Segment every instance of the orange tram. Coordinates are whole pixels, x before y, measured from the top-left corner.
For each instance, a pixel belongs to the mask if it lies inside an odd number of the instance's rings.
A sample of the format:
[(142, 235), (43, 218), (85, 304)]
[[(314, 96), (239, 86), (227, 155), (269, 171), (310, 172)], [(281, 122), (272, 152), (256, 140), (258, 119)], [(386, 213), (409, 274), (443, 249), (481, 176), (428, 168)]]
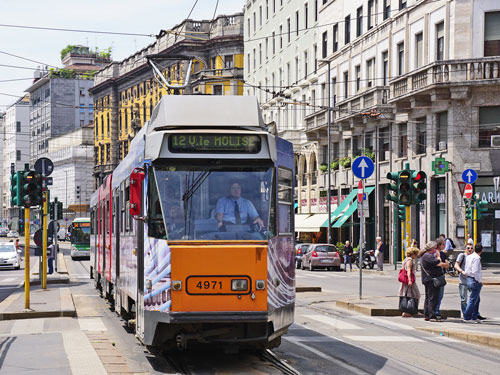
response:
[(293, 321), (295, 298), (293, 187), (294, 180), (292, 144), (274, 135), (264, 124), (257, 101), (254, 97), (223, 96), (164, 96), (154, 110), (151, 118), (131, 142), (129, 153), (91, 197), (91, 275), (98, 290), (113, 304), (116, 312), (128, 319), (135, 319), (136, 336), (146, 345), (184, 348), (196, 342), (262, 349), (277, 346)]

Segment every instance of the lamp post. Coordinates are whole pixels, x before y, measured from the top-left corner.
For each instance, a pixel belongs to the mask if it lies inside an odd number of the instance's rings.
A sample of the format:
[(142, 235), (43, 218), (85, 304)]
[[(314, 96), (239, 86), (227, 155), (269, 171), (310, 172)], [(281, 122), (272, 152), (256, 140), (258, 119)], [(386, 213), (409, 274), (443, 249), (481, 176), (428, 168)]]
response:
[(330, 65), (331, 61), (327, 59), (321, 59), (317, 61), (327, 63), (327, 94), (328, 98), (327, 121), (327, 169), (328, 173), (327, 182), (327, 215), (328, 219), (327, 230), (327, 244), (330, 244), (331, 240), (331, 133), (331, 97), (330, 86), (331, 82), (330, 73)]

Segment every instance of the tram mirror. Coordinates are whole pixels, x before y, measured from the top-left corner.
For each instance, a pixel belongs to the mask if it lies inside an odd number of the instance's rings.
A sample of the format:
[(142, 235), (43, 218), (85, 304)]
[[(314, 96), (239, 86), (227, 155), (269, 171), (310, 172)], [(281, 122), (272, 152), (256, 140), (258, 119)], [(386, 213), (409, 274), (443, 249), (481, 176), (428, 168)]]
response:
[(144, 172), (134, 169), (130, 176), (130, 215), (135, 218), (141, 214), (141, 194), (143, 181), (145, 177)]

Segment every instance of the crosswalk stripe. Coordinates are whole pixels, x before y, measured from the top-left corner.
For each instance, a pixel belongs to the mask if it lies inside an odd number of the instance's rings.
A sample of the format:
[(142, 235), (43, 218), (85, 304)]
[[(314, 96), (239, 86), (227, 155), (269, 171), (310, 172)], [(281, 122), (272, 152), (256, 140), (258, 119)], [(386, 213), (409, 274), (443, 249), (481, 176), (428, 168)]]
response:
[(445, 336), (436, 336), (434, 337), (430, 337), (426, 338), (426, 339), (440, 343), (446, 342), (453, 343), (459, 343), (462, 341)]
[(370, 316), (357, 316), (352, 319), (359, 320), (369, 323), (374, 323), (374, 324), (388, 328), (395, 329), (393, 328), (404, 330), (414, 330), (414, 328), (409, 325), (405, 324), (397, 323), (390, 320), (387, 320)]
[(11, 278), (1, 279), (0, 281), (5, 283), (9, 282), (14, 281), (17, 279), (15, 278), (9, 277)]
[(332, 318), (322, 315), (303, 315), (303, 317), (315, 320), (322, 323), (329, 325), (337, 329), (346, 330), (355, 330), (362, 329), (362, 328), (356, 325), (349, 323), (348, 323), (341, 319), (336, 318)]
[(80, 327), (81, 331), (107, 331), (107, 329), (100, 318), (79, 318), (78, 320)]
[(308, 277), (319, 278), (326, 278), (328, 277), (324, 275), (314, 274), (310, 273), (312, 274), (308, 275)]
[(343, 336), (345, 338), (352, 341), (367, 342), (423, 342), (423, 340), (415, 337), (407, 336)]

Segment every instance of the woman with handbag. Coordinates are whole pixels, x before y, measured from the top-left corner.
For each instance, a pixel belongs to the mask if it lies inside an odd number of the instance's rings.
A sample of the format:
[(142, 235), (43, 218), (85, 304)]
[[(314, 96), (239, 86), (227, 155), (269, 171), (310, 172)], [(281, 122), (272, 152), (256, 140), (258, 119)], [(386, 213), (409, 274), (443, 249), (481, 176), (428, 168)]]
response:
[[(398, 279), (401, 284), (398, 294), (400, 298), (400, 308), (402, 311), (402, 317), (412, 317), (414, 316), (421, 317), (422, 315), (418, 313), (418, 307), (420, 296), (419, 288), (415, 280), (415, 275), (417, 263), (416, 260), (420, 250), (416, 247), (411, 247), (406, 250), (406, 257), (403, 261), (402, 268), (400, 271)], [(407, 309), (410, 302), (412, 309)], [(408, 301), (408, 299), (413, 299), (416, 301)], [(401, 300), (405, 297), (405, 301)], [(401, 305), (404, 301), (404, 306)]]
[(425, 287), (424, 317), (426, 321), (439, 322), (443, 319), (436, 317), (435, 313), (439, 297), (439, 293), (440, 287), (446, 284), (446, 283), (442, 269), (447, 264), (442, 262), (439, 256), (436, 256), (437, 249), (437, 245), (436, 241), (430, 241), (425, 246), (425, 252), (421, 258), (422, 282)]

